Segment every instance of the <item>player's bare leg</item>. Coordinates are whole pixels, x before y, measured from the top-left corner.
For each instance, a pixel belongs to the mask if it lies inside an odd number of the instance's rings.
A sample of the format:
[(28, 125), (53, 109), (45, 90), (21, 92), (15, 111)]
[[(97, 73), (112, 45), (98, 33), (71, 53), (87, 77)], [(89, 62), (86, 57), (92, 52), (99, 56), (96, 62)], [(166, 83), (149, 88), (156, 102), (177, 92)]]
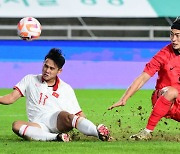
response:
[(57, 125), (58, 130), (61, 132), (66, 132), (74, 128), (78, 129), (80, 132), (88, 136), (93, 136), (97, 137), (101, 140), (104, 141), (109, 139), (109, 131), (106, 126), (102, 125), (100, 125), (97, 127), (90, 121), (87, 119), (86, 118), (71, 114), (67, 113), (69, 112), (61, 111), (58, 116)]
[(29, 140), (47, 141), (52, 141), (56, 140), (61, 141), (68, 142), (69, 140), (67, 136), (67, 134), (61, 134), (59, 135), (55, 133), (50, 133), (43, 130), (42, 130), (40, 125), (36, 123), (21, 121), (15, 121), (12, 126), (12, 129), (14, 133), (23, 138)]
[(12, 128), (13, 132), (19, 136), (21, 136), (19, 133), (19, 131), (22, 125), (33, 126), (34, 127), (41, 128), (40, 125), (39, 125), (36, 123), (29, 122), (23, 121), (15, 121), (14, 123), (13, 121)]

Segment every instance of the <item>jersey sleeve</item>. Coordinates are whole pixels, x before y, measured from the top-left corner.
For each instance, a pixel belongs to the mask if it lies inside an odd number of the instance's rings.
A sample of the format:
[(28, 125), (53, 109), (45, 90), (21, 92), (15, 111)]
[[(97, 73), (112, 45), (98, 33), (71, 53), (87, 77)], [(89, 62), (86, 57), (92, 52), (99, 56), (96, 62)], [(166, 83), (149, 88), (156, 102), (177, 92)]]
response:
[(29, 75), (25, 76), (25, 77), (21, 79), (22, 80), (18, 82), (13, 88), (14, 89), (18, 90), (21, 94), (22, 96), (26, 96), (26, 90), (30, 82), (30, 75)]
[(71, 107), (73, 113), (76, 114), (81, 112), (82, 110), (78, 102), (77, 98), (73, 89), (71, 87), (70, 90), (70, 94), (69, 92), (70, 96), (69, 98), (72, 98), (70, 100), (72, 105), (72, 109)]
[(165, 49), (163, 49), (159, 51), (150, 61), (146, 64), (144, 70), (142, 70), (151, 76), (151, 77), (157, 72), (160, 70), (166, 59), (168, 51), (167, 53)]

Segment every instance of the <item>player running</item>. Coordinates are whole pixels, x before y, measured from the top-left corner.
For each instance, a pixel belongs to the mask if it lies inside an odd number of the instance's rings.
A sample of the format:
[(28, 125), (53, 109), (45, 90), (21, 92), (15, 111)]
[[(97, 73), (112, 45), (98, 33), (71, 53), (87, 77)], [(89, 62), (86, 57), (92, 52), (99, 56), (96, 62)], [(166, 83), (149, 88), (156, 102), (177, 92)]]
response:
[(152, 133), (157, 124), (163, 117), (172, 119), (180, 122), (180, 18), (178, 17), (173, 23), (171, 27), (170, 35), (171, 43), (160, 50), (146, 65), (143, 72), (137, 77), (117, 103), (113, 104), (109, 109), (120, 106), (124, 106), (129, 98), (145, 84), (157, 71), (158, 73), (158, 77), (155, 89), (152, 95), (152, 103), (153, 107), (152, 112), (149, 118), (146, 128), (134, 135), (130, 136), (130, 139), (137, 140), (147, 140), (152, 138)]
[(97, 127), (90, 121), (86, 118), (79, 105), (77, 99), (73, 90), (70, 85), (69, 85), (56, 76), (61, 73), (65, 60), (61, 53), (59, 49), (54, 48), (49, 51), (45, 58), (42, 70), (42, 75), (28, 75), (23, 78), (14, 88), (14, 89), (10, 94), (0, 97), (0, 104), (8, 105), (13, 103), (21, 97), (26, 96), (26, 108), (29, 122), (23, 121), (15, 121), (12, 126), (12, 130), (18, 135), (23, 138), (28, 139), (44, 141), (48, 141), (55, 140), (67, 142), (70, 141), (70, 136), (66, 133), (74, 128), (78, 129), (82, 133), (89, 136), (94, 136), (98, 138), (103, 141), (108, 141), (109, 137), (109, 131), (105, 125), (101, 124)]

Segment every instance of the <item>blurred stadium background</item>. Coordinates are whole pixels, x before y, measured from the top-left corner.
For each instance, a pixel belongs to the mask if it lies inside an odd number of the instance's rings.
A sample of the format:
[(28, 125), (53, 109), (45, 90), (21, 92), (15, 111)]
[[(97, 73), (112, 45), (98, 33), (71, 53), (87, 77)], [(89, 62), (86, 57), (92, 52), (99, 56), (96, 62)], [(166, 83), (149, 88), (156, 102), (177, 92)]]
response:
[[(0, 88), (11, 88), (15, 84), (25, 75), (31, 73), (40, 73), (43, 58), (50, 48), (54, 47), (58, 47), (62, 49), (67, 59), (62, 78), (69, 83), (75, 88), (126, 88), (132, 81), (142, 70), (145, 63), (162, 47), (169, 42), (169, 32), (170, 26), (175, 18), (180, 15), (180, 11), (178, 7), (180, 4), (180, 0), (163, 1), (165, 0), (77, 0), (0, 0), (0, 69), (1, 75)], [(40, 39), (36, 41), (28, 42), (22, 41), (17, 35), (16, 29), (18, 21), (22, 18), (28, 16), (32, 16), (38, 19), (42, 25), (42, 33)], [(154, 87), (154, 78), (144, 88), (150, 89)]]

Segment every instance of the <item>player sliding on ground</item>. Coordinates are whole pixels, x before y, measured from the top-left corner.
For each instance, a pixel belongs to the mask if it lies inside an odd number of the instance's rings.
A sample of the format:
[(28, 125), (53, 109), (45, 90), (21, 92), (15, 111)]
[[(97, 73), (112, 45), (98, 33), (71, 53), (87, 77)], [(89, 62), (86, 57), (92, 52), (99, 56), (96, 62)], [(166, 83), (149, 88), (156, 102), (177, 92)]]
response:
[(151, 59), (149, 63), (147, 63), (141, 75), (135, 79), (135, 80), (126, 91), (119, 101), (110, 107), (109, 106), (109, 110), (119, 106), (124, 106), (129, 98), (145, 84), (157, 71), (158, 73), (158, 78), (156, 84), (156, 88), (152, 95), (152, 101), (153, 109), (148, 121), (146, 128), (134, 135), (130, 136), (130, 139), (137, 140), (147, 140), (152, 138), (152, 133), (157, 124), (163, 117), (172, 119), (180, 122), (180, 18), (177, 18), (172, 24), (170, 33), (171, 43), (163, 48)]
[(12, 130), (18, 135), (23, 138), (27, 139), (45, 141), (50, 141), (55, 140), (67, 142), (70, 141), (70, 136), (66, 133), (74, 128), (78, 129), (82, 133), (89, 136), (94, 136), (98, 138), (103, 141), (108, 141), (109, 137), (109, 131), (105, 125), (101, 124), (97, 127), (90, 121), (86, 118), (79, 105), (77, 99), (73, 90), (70, 85), (69, 85), (56, 76), (61, 73), (65, 60), (61, 53), (59, 49), (54, 48), (49, 51), (45, 58), (42, 70), (42, 75), (27, 75), (15, 86), (13, 91), (9, 94), (0, 97), (0, 104), (8, 105), (13, 103), (21, 97), (26, 96), (26, 105), (28, 118), (29, 122), (23, 121), (15, 121), (12, 126)]

